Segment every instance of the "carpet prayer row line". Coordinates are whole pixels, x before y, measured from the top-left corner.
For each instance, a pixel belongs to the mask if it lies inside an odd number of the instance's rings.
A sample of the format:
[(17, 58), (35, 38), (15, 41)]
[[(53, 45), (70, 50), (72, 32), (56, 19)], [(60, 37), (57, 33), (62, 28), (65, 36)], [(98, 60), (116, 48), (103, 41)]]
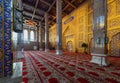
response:
[(71, 55), (69, 54), (58, 56), (53, 53), (46, 53), (42, 51), (25, 51), (23, 55), (25, 57), (22, 59), (23, 65), (23, 83), (98, 83), (120, 83), (120, 78), (119, 80), (120, 74), (120, 67), (108, 66), (104, 67), (100, 67), (99, 65), (92, 63), (89, 62), (90, 58), (88, 55)]

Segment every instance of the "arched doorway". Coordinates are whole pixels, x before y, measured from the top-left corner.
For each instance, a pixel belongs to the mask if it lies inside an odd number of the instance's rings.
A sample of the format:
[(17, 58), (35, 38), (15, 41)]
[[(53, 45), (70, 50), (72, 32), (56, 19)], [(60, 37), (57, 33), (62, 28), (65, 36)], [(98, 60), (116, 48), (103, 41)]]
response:
[[(68, 51), (68, 47), (67, 47), (68, 45), (67, 44), (70, 44), (70, 42), (69, 41), (71, 41), (72, 42), (71, 45), (72, 45), (72, 52), (75, 52), (75, 35), (73, 30), (73, 27), (71, 25), (67, 25), (66, 28), (64, 29), (64, 31), (63, 31), (63, 35), (62, 35), (62, 46), (63, 46), (63, 50), (67, 50)], [(69, 42), (69, 43), (68, 42)], [(70, 50), (70, 49), (69, 50)]]
[(73, 45), (72, 41), (68, 41), (67, 44), (67, 51), (68, 51), (72, 52), (73, 48)]
[(118, 33), (112, 37), (112, 39), (110, 43), (110, 55), (113, 56), (119, 56), (120, 58), (120, 32)]

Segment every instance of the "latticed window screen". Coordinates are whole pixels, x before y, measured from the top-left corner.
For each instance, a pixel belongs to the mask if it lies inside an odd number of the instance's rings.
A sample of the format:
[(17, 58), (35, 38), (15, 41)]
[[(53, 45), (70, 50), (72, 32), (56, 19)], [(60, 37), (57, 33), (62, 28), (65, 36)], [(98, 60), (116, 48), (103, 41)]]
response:
[(113, 37), (110, 44), (110, 55), (113, 56), (119, 56), (120, 58), (120, 32), (115, 35)]

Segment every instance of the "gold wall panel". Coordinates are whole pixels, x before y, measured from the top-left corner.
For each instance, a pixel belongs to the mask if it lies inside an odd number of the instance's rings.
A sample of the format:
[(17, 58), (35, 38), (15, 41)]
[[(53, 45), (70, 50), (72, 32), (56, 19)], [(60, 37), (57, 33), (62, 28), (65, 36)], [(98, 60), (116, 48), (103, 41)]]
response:
[(81, 48), (81, 46), (83, 42), (84, 41), (79, 41), (79, 48)]
[(116, 1), (113, 2), (108, 4), (108, 18), (111, 17), (115, 16), (116, 14)]
[(83, 26), (85, 26), (81, 24), (80, 26), (79, 24), (79, 32), (82, 32), (83, 30)]
[(88, 11), (91, 11), (93, 8), (93, 0), (89, 0), (88, 5)]
[(108, 3), (110, 3), (116, 0), (107, 0)]
[(78, 19), (80, 24), (82, 24), (84, 21), (84, 16), (80, 16), (82, 17), (78, 17), (80, 18)]
[[(81, 5), (75, 10), (70, 14), (66, 16), (62, 19), (62, 35), (63, 43), (62, 41), (63, 46), (63, 50), (67, 49), (66, 48), (67, 42), (72, 40), (74, 48), (73, 46), (74, 52), (76, 48), (77, 48), (79, 52), (83, 52), (83, 48), (81, 48), (81, 44), (84, 42), (88, 43), (89, 44), (93, 34), (92, 35), (93, 21), (93, 10), (92, 6), (93, 4), (92, 0), (88, 0)], [(110, 42), (112, 38), (112, 36), (119, 32), (120, 32), (120, 0), (108, 0), (108, 24), (107, 24), (108, 26), (107, 33), (109, 40), (108, 47), (109, 52), (110, 50)], [(51, 33), (49, 35), (50, 39), (50, 43), (52, 43), (55, 47), (56, 43), (56, 24), (51, 27), (49, 32)], [(74, 16), (74, 19), (66, 24), (64, 24), (65, 20), (71, 17), (72, 16)]]
[(92, 32), (92, 27), (94, 26), (90, 25), (92, 26), (88, 26), (88, 32)]
[(92, 24), (93, 22), (93, 13), (91, 11), (88, 15), (88, 25)]
[(120, 0), (116, 0), (116, 11), (117, 15), (120, 15)]
[(83, 40), (83, 33), (79, 33), (79, 40)]

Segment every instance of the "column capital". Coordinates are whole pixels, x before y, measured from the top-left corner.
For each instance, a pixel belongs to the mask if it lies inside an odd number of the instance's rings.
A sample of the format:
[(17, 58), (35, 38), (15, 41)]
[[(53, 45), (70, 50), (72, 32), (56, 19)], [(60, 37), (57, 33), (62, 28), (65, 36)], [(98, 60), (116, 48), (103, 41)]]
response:
[(45, 12), (45, 18), (49, 15), (47, 14), (49, 13)]

